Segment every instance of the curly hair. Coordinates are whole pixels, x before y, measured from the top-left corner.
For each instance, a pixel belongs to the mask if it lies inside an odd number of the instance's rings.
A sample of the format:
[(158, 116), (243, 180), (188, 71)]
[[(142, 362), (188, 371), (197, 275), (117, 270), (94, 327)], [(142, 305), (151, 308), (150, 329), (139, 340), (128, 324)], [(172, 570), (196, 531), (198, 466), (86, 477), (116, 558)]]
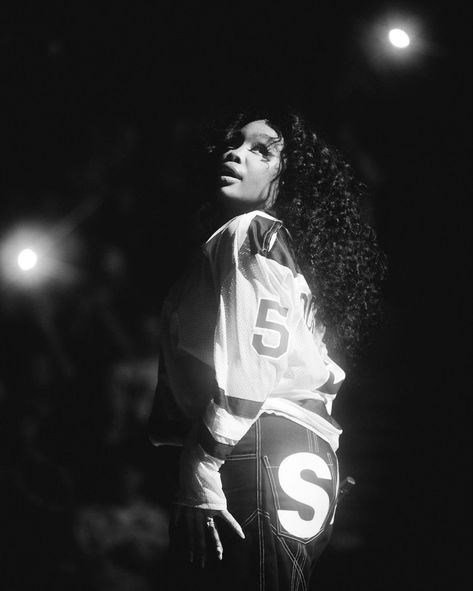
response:
[[(374, 230), (362, 219), (361, 208), (362, 200), (367, 194), (367, 187), (355, 177), (352, 168), (339, 152), (314, 133), (301, 115), (296, 113), (270, 113), (258, 111), (247, 111), (228, 118), (212, 128), (210, 151), (220, 158), (226, 139), (250, 121), (263, 120), (283, 139), (283, 144), (277, 201), (269, 212), (282, 221), (292, 237), (292, 246), (296, 260), (313, 294), (316, 308), (316, 321), (325, 328), (325, 340), (330, 349), (354, 360), (363, 343), (380, 316), (381, 284), (386, 272), (386, 257), (378, 244)], [(221, 213), (214, 202), (204, 204), (200, 215), (214, 226), (221, 222)]]

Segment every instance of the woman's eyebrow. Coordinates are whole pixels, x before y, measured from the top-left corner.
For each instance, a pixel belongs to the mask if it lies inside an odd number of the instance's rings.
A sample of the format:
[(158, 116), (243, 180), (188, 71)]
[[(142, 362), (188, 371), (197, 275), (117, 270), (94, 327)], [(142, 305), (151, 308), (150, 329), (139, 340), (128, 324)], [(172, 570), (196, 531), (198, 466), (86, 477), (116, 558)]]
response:
[(255, 133), (248, 137), (250, 138), (247, 138), (251, 140), (254, 139), (259, 139), (270, 140), (275, 141), (279, 139), (278, 136), (271, 136), (265, 133)]

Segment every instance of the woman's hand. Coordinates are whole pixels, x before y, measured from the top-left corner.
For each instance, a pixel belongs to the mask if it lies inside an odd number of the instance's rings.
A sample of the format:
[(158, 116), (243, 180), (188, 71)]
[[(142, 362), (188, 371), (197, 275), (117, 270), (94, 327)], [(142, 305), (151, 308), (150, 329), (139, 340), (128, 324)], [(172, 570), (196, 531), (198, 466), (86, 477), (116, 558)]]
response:
[(215, 518), (219, 518), (225, 521), (241, 538), (245, 538), (242, 528), (232, 515), (226, 510), (216, 510), (202, 509), (179, 505), (175, 505), (174, 514), (174, 525), (183, 530), (183, 534), (187, 541), (188, 555), (187, 557), (191, 564), (197, 564), (204, 568), (209, 551), (216, 553), (218, 559), (222, 561), (223, 553), (223, 548), (218, 531)]

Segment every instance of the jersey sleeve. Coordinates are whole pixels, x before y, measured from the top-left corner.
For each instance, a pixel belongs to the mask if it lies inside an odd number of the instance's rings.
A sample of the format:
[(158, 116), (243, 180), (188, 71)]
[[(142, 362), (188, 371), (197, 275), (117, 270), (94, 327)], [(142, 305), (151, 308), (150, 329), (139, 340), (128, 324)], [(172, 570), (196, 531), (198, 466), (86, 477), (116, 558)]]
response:
[[(194, 441), (199, 449), (192, 445), (184, 455), (184, 464), (193, 455), (188, 480), (195, 480), (195, 474), (201, 473), (200, 484), (208, 485), (207, 492), (198, 499), (194, 489), (187, 492), (188, 504), (209, 508), (224, 508), (224, 496), (218, 481), (218, 470), (236, 445), (255, 421), (264, 402), (276, 385), (287, 368), (295, 303), (291, 256), (286, 252), (286, 265), (282, 259), (284, 244), (282, 223), (258, 215), (250, 219), (246, 215), (235, 218), (209, 250), (214, 286), (218, 294), (219, 304), (214, 341), (214, 362), (217, 390), (194, 434)], [(278, 257), (271, 256), (273, 252), (279, 251)], [(208, 487), (214, 487), (213, 494)]]

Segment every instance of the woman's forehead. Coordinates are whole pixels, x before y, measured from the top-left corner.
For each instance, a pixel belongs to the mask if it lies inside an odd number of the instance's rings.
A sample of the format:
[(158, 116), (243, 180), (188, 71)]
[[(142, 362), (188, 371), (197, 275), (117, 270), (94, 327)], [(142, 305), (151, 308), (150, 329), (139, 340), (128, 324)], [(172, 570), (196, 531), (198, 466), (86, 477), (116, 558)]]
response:
[(245, 137), (249, 138), (255, 136), (262, 136), (268, 139), (275, 139), (279, 137), (278, 133), (271, 127), (268, 124), (265, 120), (256, 120), (248, 123), (241, 128), (241, 132)]

